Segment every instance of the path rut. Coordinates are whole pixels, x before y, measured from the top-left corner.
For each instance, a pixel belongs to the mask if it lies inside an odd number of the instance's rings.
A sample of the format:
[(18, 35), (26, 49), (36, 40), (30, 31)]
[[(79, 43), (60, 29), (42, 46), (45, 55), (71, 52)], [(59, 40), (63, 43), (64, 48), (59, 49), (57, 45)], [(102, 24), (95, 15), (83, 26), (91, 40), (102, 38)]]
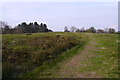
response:
[(91, 53), (98, 48), (96, 46), (98, 43), (91, 39), (90, 41), (83, 51), (73, 57), (68, 61), (66, 61), (63, 63), (58, 64), (62, 67), (61, 68), (56, 74), (57, 74), (59, 78), (69, 78), (67, 77), (72, 78), (97, 78), (95, 77), (99, 78), (99, 76), (94, 75), (97, 73), (95, 72), (85, 72), (87, 73), (83, 72), (80, 72), (80, 70), (83, 66), (84, 67), (88, 66), (89, 68), (90, 64), (84, 64), (82, 63), (83, 61), (88, 59), (90, 57), (94, 56), (98, 57), (96, 55), (92, 54)]

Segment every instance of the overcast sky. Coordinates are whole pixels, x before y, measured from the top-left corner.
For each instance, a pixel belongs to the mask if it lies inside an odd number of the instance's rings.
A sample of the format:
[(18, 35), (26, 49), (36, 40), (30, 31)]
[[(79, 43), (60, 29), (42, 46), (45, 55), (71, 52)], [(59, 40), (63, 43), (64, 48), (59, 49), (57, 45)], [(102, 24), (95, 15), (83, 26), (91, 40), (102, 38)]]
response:
[(118, 27), (118, 3), (116, 2), (6, 2), (8, 3), (4, 2), (0, 8), (0, 9), (2, 13), (0, 16), (1, 16), (3, 21), (7, 21), (8, 23), (14, 27), (16, 25), (22, 22), (27, 22), (27, 23), (36, 21), (39, 23), (41, 23), (42, 22), (47, 24), (49, 29), (51, 29), (54, 31), (63, 31), (65, 26), (68, 26), (69, 28), (72, 26), (76, 26), (74, 27), (80, 28), (85, 27), (83, 28), (88, 28), (92, 26), (93, 26), (98, 29), (99, 28), (103, 29), (107, 27), (109, 28), (111, 27), (116, 29), (117, 31)]

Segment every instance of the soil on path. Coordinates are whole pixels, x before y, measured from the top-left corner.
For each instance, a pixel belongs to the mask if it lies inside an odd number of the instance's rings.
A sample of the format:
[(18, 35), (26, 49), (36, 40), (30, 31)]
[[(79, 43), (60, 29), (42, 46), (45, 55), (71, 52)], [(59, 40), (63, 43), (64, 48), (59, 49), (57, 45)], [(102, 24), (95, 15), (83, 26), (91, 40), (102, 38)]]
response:
[(55, 75), (57, 78), (98, 78), (101, 76), (96, 75), (96, 72), (88, 72), (90, 71), (85, 72), (81, 72), (81, 70), (80, 69), (84, 67), (88, 67), (92, 65), (89, 63), (90, 64), (86, 63), (81, 63), (88, 60), (88, 58), (95, 56), (93, 57), (99, 57), (95, 54), (90, 54), (94, 51), (98, 49), (97, 48), (96, 45), (99, 43), (97, 43), (91, 38), (89, 42), (86, 46), (84, 50), (78, 54), (71, 58), (71, 59), (59, 64), (61, 67), (57, 72)]

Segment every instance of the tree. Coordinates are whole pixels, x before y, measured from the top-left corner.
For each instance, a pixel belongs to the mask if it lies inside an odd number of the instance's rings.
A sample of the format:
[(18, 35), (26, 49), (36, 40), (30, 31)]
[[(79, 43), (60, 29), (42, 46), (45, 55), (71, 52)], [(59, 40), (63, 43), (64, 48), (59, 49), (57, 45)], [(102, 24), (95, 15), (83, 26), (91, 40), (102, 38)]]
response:
[(2, 27), (6, 27), (4, 26), (8, 25), (7, 22), (1, 21), (0, 22), (0, 28)]
[(45, 24), (44, 23), (43, 28), (44, 32), (48, 32), (47, 25)]
[(39, 30), (39, 24), (36, 22), (34, 22), (34, 31), (36, 34)]
[(54, 32), (50, 29), (48, 29), (48, 32)]
[(3, 34), (9, 34), (10, 32), (10, 26), (6, 25), (4, 28)]
[(46, 24), (41, 23), (40, 25), (36, 22), (27, 24), (26, 22), (22, 22), (22, 23), (17, 25), (17, 26), (14, 27), (16, 28), (11, 28), (11, 26), (10, 26), (5, 22), (0, 21), (0, 27), (1, 29), (0, 30), (2, 30), (1, 33), (4, 32), (2, 33), (7, 34), (20, 33), (32, 33), (45, 32), (52, 32), (52, 30), (48, 29)]
[(22, 22), (20, 26), (18, 26), (22, 29), (22, 33), (28, 33), (28, 28), (29, 30), (27, 23), (26, 22)]
[(74, 32), (78, 29), (77, 28), (73, 26), (70, 28), (70, 32)]
[(89, 27), (91, 28), (87, 29), (87, 32), (95, 33), (96, 31), (97, 30), (93, 27)]
[(8, 24), (6, 22), (2, 21), (0, 21), (0, 33), (1, 35), (4, 30), (4, 27)]
[(29, 33), (33, 33), (33, 28), (34, 30), (33, 25), (34, 27), (33, 23), (29, 23), (28, 27), (29, 25)]
[(14, 32), (15, 34), (22, 33), (22, 29), (20, 27), (16, 26), (14, 29)]
[(104, 30), (105, 33), (108, 33), (109, 31), (108, 27), (107, 29), (106, 27)]
[(44, 32), (44, 28), (43, 30), (44, 24), (42, 22), (39, 27), (39, 32)]
[(36, 26), (38, 26), (40, 25), (36, 22), (34, 22), (35, 27)]
[(81, 32), (80, 29), (77, 29), (76, 32)]
[(64, 30), (64, 32), (69, 32), (68, 27), (65, 27)]
[(104, 33), (104, 30), (100, 29), (96, 30), (97, 33)]
[(85, 28), (83, 26), (80, 31), (83, 32), (85, 32)]
[(14, 32), (17, 33), (23, 33), (24, 31), (24, 29), (21, 24), (17, 24), (19, 25), (14, 28), (15, 29)]
[(115, 29), (113, 28), (109, 28), (109, 33), (115, 33)]
[(0, 21), (0, 34), (4, 31), (4, 27), (8, 24), (6, 22), (2, 21)]
[(11, 31), (11, 26), (7, 24), (9, 23), (2, 21), (0, 21), (0, 33), (7, 34), (9, 34)]
[(43, 24), (45, 30), (47, 27), (47, 25), (45, 24)]
[(41, 29), (43, 27), (43, 23), (41, 23), (40, 25)]

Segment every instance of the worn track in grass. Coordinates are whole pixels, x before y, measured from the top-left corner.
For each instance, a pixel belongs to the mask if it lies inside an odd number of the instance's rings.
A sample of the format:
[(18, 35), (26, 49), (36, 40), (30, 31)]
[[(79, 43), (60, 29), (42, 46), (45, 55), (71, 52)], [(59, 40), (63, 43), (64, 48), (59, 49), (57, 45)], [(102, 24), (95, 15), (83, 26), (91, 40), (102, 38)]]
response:
[(69, 60), (59, 64), (61, 67), (57, 72), (55, 75), (57, 77), (68, 78), (66, 77), (73, 78), (98, 78), (101, 76), (96, 75), (96, 72), (88, 72), (90, 71), (86, 72), (82, 72), (79, 70), (83, 67), (84, 67), (88, 66), (89, 68), (90, 64), (82, 64), (82, 62), (87, 61), (88, 58), (93, 56), (98, 57), (97, 55), (91, 54), (93, 51), (97, 49), (96, 45), (99, 43), (96, 42), (91, 38), (89, 42), (86, 46), (84, 50), (78, 54), (73, 57)]
[(117, 35), (113, 34), (99, 34), (85, 33), (89, 38), (89, 44), (88, 42), (82, 51), (81, 51), (77, 54), (70, 58), (67, 58), (63, 61), (59, 63), (55, 66), (42, 72), (37, 71), (39, 72), (36, 75), (37, 78), (118, 78), (118, 70), (117, 53), (118, 55), (117, 48), (118, 48), (117, 44), (118, 42)]

